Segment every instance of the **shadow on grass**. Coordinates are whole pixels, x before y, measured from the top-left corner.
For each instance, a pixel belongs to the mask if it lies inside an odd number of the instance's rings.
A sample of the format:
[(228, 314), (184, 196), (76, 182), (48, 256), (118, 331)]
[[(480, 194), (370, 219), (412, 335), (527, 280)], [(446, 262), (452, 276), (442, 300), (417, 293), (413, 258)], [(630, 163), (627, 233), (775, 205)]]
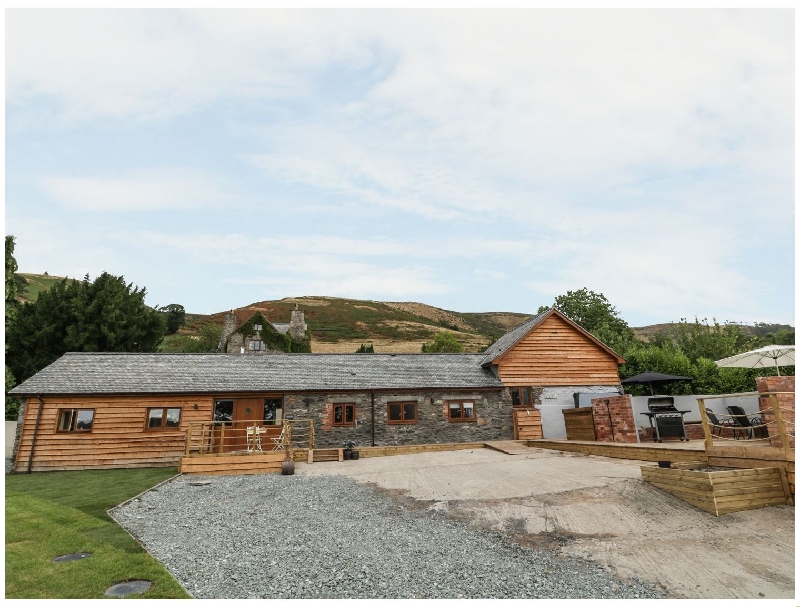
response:
[[(146, 469), (55, 472), (6, 476), (6, 598), (102, 598), (106, 587), (130, 579), (146, 579), (155, 582), (151, 589), (138, 598), (188, 598), (187, 594), (168, 572), (106, 514), (107, 510), (176, 474), (176, 468), (150, 468)], [(65, 563), (53, 563), (52, 558), (75, 552), (89, 552), (92, 556), (81, 560)]]

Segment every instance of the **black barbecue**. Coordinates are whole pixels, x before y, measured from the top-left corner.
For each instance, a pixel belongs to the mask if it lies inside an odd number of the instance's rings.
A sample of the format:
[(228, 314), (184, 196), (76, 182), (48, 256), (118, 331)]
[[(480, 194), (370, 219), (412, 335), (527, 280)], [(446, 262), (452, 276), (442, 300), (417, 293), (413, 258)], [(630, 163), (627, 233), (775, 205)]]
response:
[(682, 441), (687, 440), (683, 416), (690, 411), (678, 411), (674, 405), (674, 397), (661, 396), (648, 398), (648, 412), (642, 414), (648, 416), (651, 428), (654, 428), (654, 442), (662, 442), (662, 438), (678, 438)]

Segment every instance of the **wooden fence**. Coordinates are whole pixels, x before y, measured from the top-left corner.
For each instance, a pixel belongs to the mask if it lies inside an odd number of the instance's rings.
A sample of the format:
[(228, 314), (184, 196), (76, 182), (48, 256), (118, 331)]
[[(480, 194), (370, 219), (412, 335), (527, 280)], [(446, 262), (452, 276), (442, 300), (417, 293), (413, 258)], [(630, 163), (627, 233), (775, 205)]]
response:
[(314, 449), (314, 427), (311, 419), (297, 419), (295, 420), (283, 420), (282, 424), (274, 425), (258, 425), (251, 421), (229, 422), (206, 422), (189, 424), (185, 434), (184, 457), (212, 455), (226, 455), (234, 453), (259, 453), (303, 449)]

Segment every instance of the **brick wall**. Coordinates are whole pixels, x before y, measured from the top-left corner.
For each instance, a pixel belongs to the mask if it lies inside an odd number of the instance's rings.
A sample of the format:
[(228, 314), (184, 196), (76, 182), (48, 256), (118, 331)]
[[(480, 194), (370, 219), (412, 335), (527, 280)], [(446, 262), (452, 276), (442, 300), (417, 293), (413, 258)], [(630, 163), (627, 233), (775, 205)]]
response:
[[(795, 400), (794, 396), (795, 386), (795, 376), (771, 376), (756, 378), (757, 389), (760, 393), (771, 392), (790, 392), (790, 394), (781, 394), (777, 395), (781, 416), (784, 422), (788, 436), (790, 449), (795, 447)], [(759, 407), (762, 412), (762, 420), (767, 423), (771, 437), (770, 442), (772, 446), (778, 447), (782, 446), (775, 422), (775, 417), (772, 411), (772, 402), (769, 396), (760, 396), (759, 401)]]
[(637, 439), (631, 403), (629, 394), (620, 396), (604, 397), (592, 399), (592, 406), (596, 440), (602, 442), (636, 443)]
[[(383, 446), (486, 441), (490, 440), (513, 439), (511, 398), (508, 390), (490, 391), (413, 391), (389, 393), (375, 392), (375, 445)], [(315, 447), (320, 448), (339, 448), (344, 440), (352, 440), (359, 446), (370, 446), (372, 439), (372, 407), (370, 392), (317, 394), (303, 393), (287, 394), (284, 398), (284, 413), (294, 415), (295, 419), (312, 419), (315, 427)], [(387, 424), (388, 402), (412, 402), (417, 402), (417, 421), (412, 424)], [(475, 401), (476, 421), (464, 422), (450, 422), (447, 417), (446, 401), (470, 399)], [(353, 403), (355, 407), (355, 426), (332, 426), (333, 404)]]
[[(701, 422), (695, 422), (685, 422), (686, 436), (689, 440), (704, 440), (705, 436)], [(655, 432), (653, 428), (649, 427), (645, 427), (639, 429), (640, 440), (643, 442), (653, 442)], [(733, 438), (733, 431), (728, 429), (723, 429), (721, 436), (729, 438)], [(664, 439), (667, 440), (680, 440), (676, 438), (674, 439)]]

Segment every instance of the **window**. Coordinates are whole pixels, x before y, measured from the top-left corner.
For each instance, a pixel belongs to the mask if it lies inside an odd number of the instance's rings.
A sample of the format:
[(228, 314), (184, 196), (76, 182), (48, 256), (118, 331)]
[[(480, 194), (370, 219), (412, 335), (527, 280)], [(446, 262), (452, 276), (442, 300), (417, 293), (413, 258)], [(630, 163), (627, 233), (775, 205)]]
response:
[(261, 324), (254, 324), (253, 328), (255, 332), (256, 331), (261, 331), (263, 327), (262, 326)]
[(147, 414), (147, 424), (146, 429), (150, 430), (155, 429), (163, 429), (180, 428), (181, 408), (149, 408)]
[(248, 347), (250, 351), (264, 351), (266, 350), (264, 342), (259, 340), (252, 340), (248, 343)]
[(333, 419), (332, 426), (355, 426), (355, 404), (333, 404)]
[(458, 401), (447, 401), (448, 420), (452, 422), (476, 421), (476, 417), (475, 402), (472, 400), (460, 400)]
[(532, 401), (531, 388), (527, 387), (522, 388), (511, 388), (512, 406), (515, 407), (532, 407)]
[(59, 412), (57, 432), (90, 432), (92, 429), (94, 413), (94, 409), (61, 409)]
[(415, 424), (417, 421), (417, 402), (390, 402), (388, 405), (388, 424)]
[(217, 422), (228, 422), (232, 421), (233, 413), (233, 400), (217, 400), (215, 402), (214, 415), (213, 420)]

